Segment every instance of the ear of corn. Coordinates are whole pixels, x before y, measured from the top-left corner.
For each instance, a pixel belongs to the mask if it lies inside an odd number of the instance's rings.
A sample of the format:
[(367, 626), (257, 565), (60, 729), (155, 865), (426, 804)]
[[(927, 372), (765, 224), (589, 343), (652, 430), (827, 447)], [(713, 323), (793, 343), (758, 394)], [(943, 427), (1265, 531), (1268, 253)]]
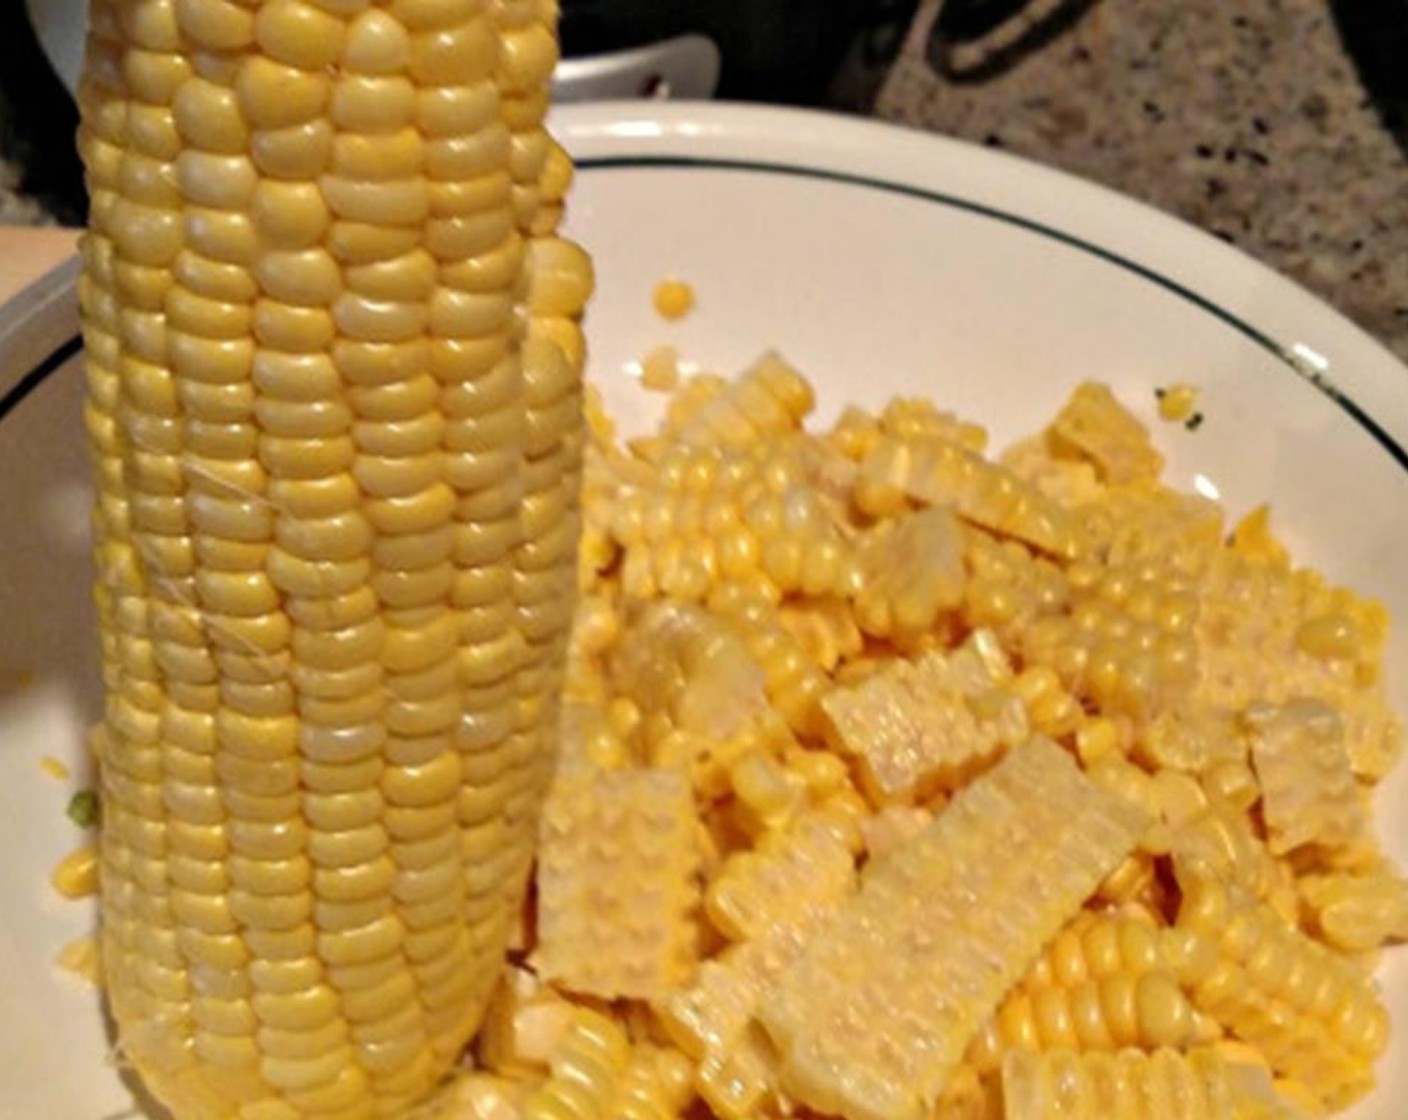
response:
[(248, 7), (216, 0), (96, 0), (82, 88), (80, 145), (93, 201), (80, 286), (90, 390), (86, 411), (98, 492), (94, 521), (106, 710), (101, 748), (103, 960), (122, 1053), (179, 1118), (386, 1117), (423, 1098), (455, 1060), (482, 1013), (517, 911), (552, 753), (548, 738), (572, 591), (580, 427), (581, 310), (592, 280), (585, 257), (552, 235), (567, 176), (540, 125), (556, 51), (552, 3), (461, 0), (376, 7), (275, 0)]
[[(1065, 752), (1048, 740), (1032, 739), (958, 794), (925, 832), (870, 867), (859, 892), (818, 933), (759, 1008), (759, 1016), (781, 1055), (784, 1090), (812, 1108), (858, 1120), (912, 1120), (931, 1107), (961, 1059), (969, 1040), (1041, 949), (1128, 851), (1147, 820), (1140, 812), (1088, 782)], [(1031, 852), (1031, 858), (1010, 859), (1012, 851)]]
[(1243, 723), (1250, 736), (1250, 756), (1261, 787), (1261, 806), (1268, 833), (1268, 846), (1272, 853), (1280, 856), (1309, 844), (1331, 852), (1354, 847), (1368, 836), (1368, 814), (1343, 743), (1340, 722), (1334, 710), (1320, 701), (1293, 701), (1283, 705), (1257, 705), (1243, 713)]

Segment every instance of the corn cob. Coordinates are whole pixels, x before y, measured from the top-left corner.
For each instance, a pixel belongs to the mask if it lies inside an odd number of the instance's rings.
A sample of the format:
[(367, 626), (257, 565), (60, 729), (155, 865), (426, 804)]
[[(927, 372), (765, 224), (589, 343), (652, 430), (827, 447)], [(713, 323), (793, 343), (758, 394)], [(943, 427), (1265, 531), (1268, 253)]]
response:
[(1005, 469), (961, 445), (939, 437), (926, 436), (904, 441), (880, 436), (862, 459), (853, 497), (858, 508), (868, 516), (883, 517), (899, 512), (911, 501), (921, 506), (950, 504), (959, 515), (989, 531), (1020, 540), (1047, 554), (1066, 559), (1073, 557), (1079, 549), (1079, 537), (1071, 514)]
[(729, 770), (752, 749), (767, 745), (787, 728), (767, 706), (765, 670), (752, 658), (744, 641), (727, 622), (695, 606), (669, 602), (654, 602), (629, 616), (623, 633), (606, 663), (607, 679), (615, 694), (635, 705), (642, 717), (634, 740), (644, 761), (651, 766), (683, 770), (693, 776), (696, 787), (707, 796), (716, 796), (727, 786)]
[(526, 1099), (522, 1120), (566, 1120), (578, 1118), (593, 1120), (610, 1120), (631, 1055), (629, 1042), (619, 1024), (601, 1013), (580, 1007), (549, 1058), (549, 1076)]
[(734, 942), (762, 936), (774, 926), (796, 924), (820, 911), (831, 911), (854, 890), (853, 832), (847, 819), (833, 812), (814, 810), (796, 818), (785, 828), (765, 836), (755, 849), (731, 855), (709, 885), (705, 898), (706, 912), (714, 928)]
[(1065, 611), (1035, 620), (1021, 638), (1021, 652), (1028, 662), (1053, 667), (1065, 686), (1106, 713), (1145, 719), (1176, 705), (1185, 697), (1195, 680), (1197, 647), (1192, 635), (1198, 601), (1187, 581), (1161, 561), (1134, 566), (1095, 568), (1078, 565), (1067, 573), (1072, 589)]
[(882, 435), (904, 440), (919, 438), (936, 437), (955, 443), (975, 453), (982, 453), (988, 444), (988, 432), (978, 424), (964, 420), (951, 412), (940, 410), (928, 398), (892, 398), (882, 409), (877, 419), (877, 431)]
[(106, 714), (101, 738), (103, 961), (123, 1054), (179, 1118), (386, 1117), (422, 1098), (452, 1064), (483, 1012), (521, 892), (551, 752), (545, 739), (571, 601), (581, 345), (575, 322), (591, 283), (584, 256), (544, 234), (564, 175), (535, 130), (556, 53), (550, 4), (472, 0), (367, 7), (272, 0), (248, 7), (216, 0), (96, 2), (81, 96), (80, 140), (93, 202), (80, 287), (90, 391), (86, 412), (99, 494), (94, 517)]
[(841, 901), (837, 899), (790, 911), (787, 921), (774, 924), (756, 936), (728, 947), (724, 952), (702, 964), (690, 985), (679, 989), (657, 1008), (661, 1023), (675, 1044), (697, 1062), (696, 1089), (715, 1114), (726, 1120), (746, 1120), (768, 1111), (768, 1103), (776, 1100), (779, 1092), (777, 1053), (752, 1019), (759, 1005), (782, 972), (796, 959), (820, 922)]
[(517, 1120), (671, 1120), (681, 1113), (692, 1097), (686, 1061), (677, 1052), (650, 1045), (632, 1045), (620, 1023), (599, 1012), (576, 1006), (547, 1059), (547, 1075), (527, 1093)]
[(985, 673), (971, 674), (953, 666), (960, 656), (929, 653), (915, 661), (896, 661), (859, 685), (831, 690), (821, 702), (827, 736), (837, 753), (857, 759), (866, 792), (877, 805), (898, 801), (912, 801), (957, 786), (992, 761), (1005, 749), (1027, 738), (1027, 716), (1019, 697), (998, 687), (998, 681)]
[(902, 441), (936, 438), (954, 444), (980, 455), (988, 444), (988, 434), (981, 426), (962, 420), (953, 413), (939, 410), (931, 401), (923, 398), (892, 398), (877, 416), (854, 405), (847, 405), (823, 438), (825, 445), (849, 460), (859, 462), (874, 449), (881, 437)]
[(1368, 837), (1369, 817), (1342, 740), (1342, 727), (1334, 710), (1318, 701), (1293, 701), (1283, 705), (1254, 705), (1242, 714), (1243, 725), (1251, 740), (1250, 756), (1261, 787), (1261, 808), (1268, 834), (1268, 848), (1274, 855), (1284, 855), (1309, 844), (1327, 852), (1352, 848)]
[(1185, 576), (1205, 572), (1222, 547), (1224, 535), (1224, 512), (1218, 504), (1197, 494), (1182, 494), (1147, 480), (1107, 488), (1095, 499), (1077, 507), (1088, 555), (1116, 566), (1137, 566), (1144, 563), (1175, 560)]
[(1037, 556), (1017, 541), (1004, 541), (977, 530), (966, 533), (964, 560), (968, 574), (962, 613), (964, 621), (971, 629), (991, 629), (1008, 649), (1014, 648), (1033, 620), (1059, 610), (1068, 599), (1069, 587), (1061, 571), (1048, 560)]
[(1042, 434), (1021, 440), (1007, 448), (1000, 457), (1001, 464), (1045, 496), (1069, 508), (1097, 503), (1107, 492), (1090, 461), (1062, 457), (1054, 453), (1049, 440)]
[[(784, 1090), (811, 1107), (855, 1120), (909, 1120), (933, 1105), (979, 1025), (994, 1011), (1003, 993), (1035, 960), (1043, 943), (1068, 921), (1105, 874), (1127, 853), (1146, 821), (1140, 812), (1089, 783), (1059, 746), (1034, 738), (955, 796), (924, 834), (871, 867), (858, 894), (827, 922), (759, 1008), (759, 1017), (781, 1054)], [(1016, 849), (1044, 854), (1042, 860), (1002, 858)]]
[(1383, 605), (1331, 586), (1318, 573), (1270, 560), (1252, 560), (1231, 549), (1220, 551), (1201, 578), (1200, 593), (1203, 603), (1194, 633), (1198, 646), (1199, 675), (1194, 697), (1200, 703), (1237, 712), (1256, 702), (1279, 704), (1298, 699), (1317, 699), (1335, 709), (1343, 726), (1344, 744), (1355, 776), (1370, 783), (1380, 780), (1403, 750), (1403, 727), (1387, 703), (1384, 678), (1378, 668), (1387, 634), (1387, 618)]
[(1120, 404), (1108, 387), (1098, 383), (1087, 382), (1080, 384), (1046, 430), (1048, 439), (1059, 450), (1090, 461), (1104, 481), (1113, 485), (1156, 480), (1163, 468), (1163, 458), (1152, 446), (1148, 430)]
[(554, 782), (543, 817), (538, 870), (538, 943), (536, 958), (540, 975), (572, 991), (603, 997), (659, 998), (691, 975), (697, 951), (697, 928), (699, 848), (691, 789), (687, 777), (678, 771), (629, 769), (611, 772), (565, 771)]
[(860, 539), (857, 545), (863, 583), (855, 599), (855, 615), (860, 628), (868, 635), (889, 639), (901, 648), (910, 648), (931, 634), (942, 612), (953, 609), (962, 602), (965, 582), (960, 528), (951, 511), (944, 507), (934, 507), (906, 513), (870, 528)]
[(525, 1080), (546, 1073), (552, 1055), (574, 1021), (576, 1006), (527, 969), (506, 964), (499, 984), (476, 1037), (474, 1047), (477, 1064), (496, 1075)]
[(799, 735), (813, 734), (817, 728), (817, 701), (827, 686), (827, 679), (807, 642), (790, 629), (776, 606), (760, 590), (745, 584), (725, 584), (712, 593), (707, 604), (710, 611), (726, 619), (764, 672), (769, 702), (786, 720), (790, 728)]
[(629, 598), (649, 599), (659, 595), (683, 601), (696, 602), (719, 582), (753, 582), (775, 597), (794, 591), (813, 596), (850, 594), (860, 578), (839, 524), (839, 516), (809, 482), (807, 462), (795, 433), (788, 430), (756, 444), (725, 440), (698, 446), (674, 441), (661, 446), (654, 474), (641, 484), (628, 483), (618, 491), (618, 506), (611, 520), (611, 535), (622, 551), (621, 587)]
[(1236, 1120), (1233, 1083), (1225, 1062), (1209, 1049), (1184, 1054), (1164, 1049), (1148, 1055), (1133, 1050), (1119, 1053), (1078, 1053), (1067, 1050), (1040, 1054), (1019, 1050), (1010, 1052), (1003, 1061), (1002, 1079), (1004, 1105), (1003, 1120), (1132, 1120)]
[(814, 406), (813, 390), (801, 375), (776, 354), (768, 354), (741, 376), (731, 382), (694, 413), (674, 434), (681, 444), (694, 447), (745, 446), (767, 443), (799, 429), (802, 421)]

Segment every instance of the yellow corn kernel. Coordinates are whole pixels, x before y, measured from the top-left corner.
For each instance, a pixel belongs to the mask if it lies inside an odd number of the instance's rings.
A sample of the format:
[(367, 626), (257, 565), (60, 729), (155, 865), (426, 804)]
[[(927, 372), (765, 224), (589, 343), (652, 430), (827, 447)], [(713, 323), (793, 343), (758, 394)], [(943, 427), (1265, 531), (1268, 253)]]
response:
[(663, 318), (673, 321), (684, 318), (693, 309), (695, 302), (695, 293), (691, 285), (681, 280), (672, 278), (660, 281), (655, 287), (652, 294), (652, 301), (655, 311)]
[(1183, 422), (1189, 419), (1196, 407), (1199, 391), (1195, 386), (1184, 383), (1177, 383), (1157, 392), (1157, 410), (1161, 419), (1172, 422)]
[(55, 867), (51, 877), (52, 886), (66, 898), (77, 899), (96, 894), (99, 883), (99, 860), (97, 850), (92, 844), (85, 844), (69, 854)]

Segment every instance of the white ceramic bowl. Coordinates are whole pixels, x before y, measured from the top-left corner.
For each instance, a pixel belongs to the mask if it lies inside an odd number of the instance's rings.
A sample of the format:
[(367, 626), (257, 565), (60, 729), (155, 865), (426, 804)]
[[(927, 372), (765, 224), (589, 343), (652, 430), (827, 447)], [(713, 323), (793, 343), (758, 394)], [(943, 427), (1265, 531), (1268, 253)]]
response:
[[(893, 392), (925, 393), (989, 424), (999, 441), (1031, 430), (1048, 418), (1079, 378), (1101, 378), (1156, 427), (1176, 484), (1219, 495), (1235, 513), (1269, 498), (1280, 530), (1301, 558), (1385, 602), (1400, 622), (1390, 649), (1393, 695), (1408, 710), (1408, 515), (1408, 369), (1324, 304), (1214, 239), (1113, 194), (995, 153), (882, 126), (817, 115), (721, 106), (633, 105), (566, 109), (556, 123), (581, 164), (569, 225), (596, 256), (601, 291), (591, 313), (592, 372), (617, 412), (642, 424), (651, 407), (631, 378), (641, 354), (667, 340), (701, 366), (730, 371), (775, 346), (815, 379), (827, 413), (846, 401), (877, 402)], [(57, 946), (91, 926), (92, 909), (54, 898), (47, 870), (78, 838), (62, 812), (68, 789), (39, 770), (44, 753), (79, 762), (83, 727), (97, 712), (85, 537), (86, 482), (77, 365), (63, 362), (0, 420), (0, 891), (0, 1114), (88, 1120), (121, 1112), (130, 1098), (104, 1059), (106, 1045), (95, 994), (50, 967)], [(1392, 954), (1381, 975), (1397, 1025), (1377, 1095), (1352, 1113), (1356, 1120), (1397, 1119), (1408, 1090), (1408, 953)], [(61, 297), (0, 325), (6, 353), (58, 352), (73, 332), (71, 304)], [(1199, 385), (1205, 422), (1195, 434), (1153, 420), (1154, 388), (1177, 380)], [(698, 291), (699, 309), (680, 325), (664, 325), (651, 310), (651, 287), (667, 273), (688, 279)], [(1381, 789), (1382, 824), (1389, 850), (1408, 859), (1408, 781), (1399, 773)], [(0, 363), (0, 394), (26, 372)]]

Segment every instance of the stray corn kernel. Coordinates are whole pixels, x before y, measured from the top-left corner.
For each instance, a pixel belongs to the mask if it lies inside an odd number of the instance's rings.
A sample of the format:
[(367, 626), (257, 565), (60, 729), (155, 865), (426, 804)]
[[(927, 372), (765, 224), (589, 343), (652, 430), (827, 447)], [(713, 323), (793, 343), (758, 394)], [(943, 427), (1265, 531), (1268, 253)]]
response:
[(70, 771), (67, 765), (59, 759), (49, 755), (45, 755), (40, 759), (39, 764), (42, 770), (49, 776), (61, 781), (66, 780), (70, 777)]
[(100, 985), (101, 973), (99, 946), (96, 937), (89, 935), (74, 939), (64, 945), (55, 959), (55, 964), (61, 969), (95, 986)]
[(97, 849), (93, 844), (85, 844), (69, 854), (55, 868), (51, 877), (52, 884), (58, 892), (66, 898), (75, 900), (93, 895), (98, 890), (99, 864)]
[(675, 390), (679, 385), (681, 373), (678, 351), (673, 346), (664, 345), (651, 350), (641, 361), (640, 381), (643, 387), (655, 391), (667, 392)]
[(691, 312), (695, 304), (695, 292), (691, 285), (679, 279), (669, 278), (657, 283), (653, 293), (653, 302), (656, 312), (665, 319), (675, 321), (681, 319)]
[(1159, 416), (1164, 420), (1171, 422), (1186, 422), (1191, 418), (1196, 408), (1199, 392), (1198, 388), (1185, 383), (1177, 383), (1157, 392), (1157, 405)]

